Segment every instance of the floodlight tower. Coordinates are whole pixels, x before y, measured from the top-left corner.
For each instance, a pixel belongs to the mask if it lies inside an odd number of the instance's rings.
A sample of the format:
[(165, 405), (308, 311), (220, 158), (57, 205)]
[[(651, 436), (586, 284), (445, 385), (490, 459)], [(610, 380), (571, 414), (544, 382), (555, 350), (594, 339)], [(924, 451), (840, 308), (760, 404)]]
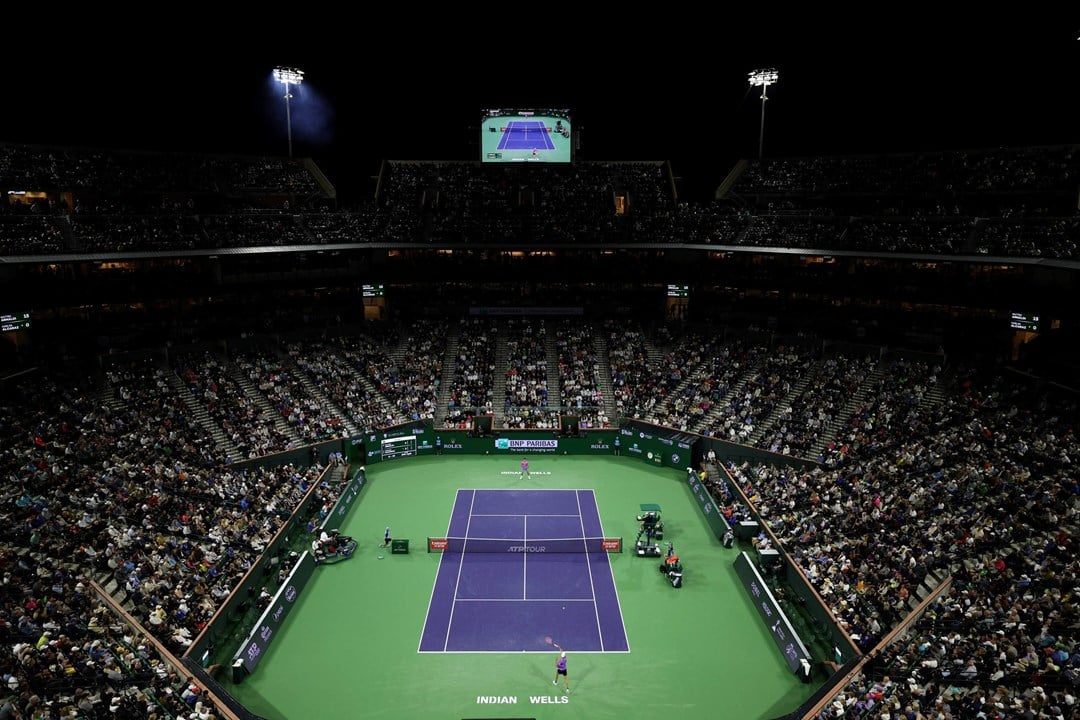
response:
[(291, 127), (291, 117), (290, 100), (292, 97), (290, 86), (301, 84), (304, 74), (302, 70), (294, 68), (282, 66), (278, 66), (273, 70), (274, 79), (285, 86), (285, 92), (284, 96), (286, 111), (288, 142), (288, 152), (290, 159), (293, 155)]
[(778, 80), (778, 71), (774, 68), (765, 68), (752, 71), (748, 74), (749, 83), (751, 87), (758, 86), (762, 87), (761, 102), (761, 118), (759, 140), (759, 162), (762, 158), (763, 148), (765, 109), (765, 103), (767, 99), (767, 87), (771, 84), (775, 84)]

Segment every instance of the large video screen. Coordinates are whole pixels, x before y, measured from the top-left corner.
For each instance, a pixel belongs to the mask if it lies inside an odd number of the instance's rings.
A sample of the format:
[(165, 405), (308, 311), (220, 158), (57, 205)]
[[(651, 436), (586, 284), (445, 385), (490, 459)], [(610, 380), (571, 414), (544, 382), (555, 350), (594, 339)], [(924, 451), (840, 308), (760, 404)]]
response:
[(490, 163), (521, 162), (568, 163), (572, 161), (573, 138), (570, 111), (563, 109), (489, 109), (484, 111), (481, 123), (481, 161)]

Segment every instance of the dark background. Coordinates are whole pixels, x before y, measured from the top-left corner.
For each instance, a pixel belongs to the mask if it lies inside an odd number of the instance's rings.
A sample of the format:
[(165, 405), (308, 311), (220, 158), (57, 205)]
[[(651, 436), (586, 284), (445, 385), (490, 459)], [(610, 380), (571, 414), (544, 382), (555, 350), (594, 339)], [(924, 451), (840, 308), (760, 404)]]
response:
[(342, 204), (370, 196), (381, 159), (478, 159), (479, 111), (486, 107), (569, 107), (581, 141), (579, 160), (671, 160), (683, 199), (707, 199), (738, 158), (757, 156), (761, 88), (749, 89), (745, 76), (756, 67), (777, 67), (781, 81), (768, 89), (764, 156), (875, 153), (1074, 143), (1080, 138), (1080, 18), (1016, 5), (1008, 13), (965, 16), (946, 6), (875, 5), (844, 15), (764, 5), (745, 11), (716, 5), (698, 10), (652, 8), (636, 14), (615, 6), (590, 8), (549, 4), (507, 14), (504, 7), (455, 8), (435, 13), (416, 6), (291, 7), (287, 16), (221, 21), (227, 6), (160, 6), (150, 18), (5, 17), (0, 142), (169, 151), (286, 155), (283, 88), (270, 80), (274, 65), (295, 65), (308, 73), (292, 104), (294, 155), (313, 157), (338, 188)]

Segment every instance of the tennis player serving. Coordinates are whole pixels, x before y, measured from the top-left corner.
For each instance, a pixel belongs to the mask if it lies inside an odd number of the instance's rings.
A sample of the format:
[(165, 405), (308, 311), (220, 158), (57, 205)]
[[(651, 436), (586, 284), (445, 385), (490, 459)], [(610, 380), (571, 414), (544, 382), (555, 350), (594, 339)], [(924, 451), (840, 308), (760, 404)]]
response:
[(563, 676), (565, 692), (570, 693), (567, 670), (567, 662), (566, 653), (563, 649), (555, 661), (556, 673), (552, 684), (558, 686), (558, 679), (560, 675)]

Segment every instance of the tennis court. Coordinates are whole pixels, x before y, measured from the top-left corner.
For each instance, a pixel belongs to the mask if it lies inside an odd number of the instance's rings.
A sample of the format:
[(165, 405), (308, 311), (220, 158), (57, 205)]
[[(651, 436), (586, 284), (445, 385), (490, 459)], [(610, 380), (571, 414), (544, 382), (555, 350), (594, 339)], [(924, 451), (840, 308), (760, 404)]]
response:
[(543, 122), (537, 121), (509, 121), (507, 125), (502, 128), (502, 134), (497, 147), (498, 150), (529, 150), (533, 149), (546, 150), (551, 150), (555, 147)]
[[(651, 466), (635, 458), (530, 455), (533, 475), (519, 480), (517, 457), (455, 456), (407, 458), (367, 466), (368, 484), (340, 529), (360, 541), (352, 560), (318, 568), (253, 675), (227, 689), (254, 712), (272, 720), (306, 720), (312, 718), (380, 718), (414, 720), (461, 720), (465, 718), (529, 718), (567, 720), (683, 718), (690, 720), (774, 718), (798, 706), (815, 688), (794, 678), (733, 569), (737, 549), (724, 549), (711, 533), (679, 471)], [(420, 648), (441, 569), (455, 554), (426, 553), (425, 538), (451, 533), (462, 514), (462, 488), (484, 499), (468, 516), (505, 513), (529, 516), (512, 527), (492, 518), (484, 528), (469, 528), (468, 537), (558, 539), (569, 527), (554, 519), (534, 528), (534, 515), (564, 515), (560, 493), (557, 507), (546, 506), (539, 494), (563, 489), (568, 497), (592, 495), (596, 510), (571, 508), (568, 515), (577, 515), (577, 541), (594, 533), (580, 528), (593, 517), (607, 537), (624, 537), (625, 552), (606, 554), (628, 651), (608, 651), (608, 627), (603, 626), (604, 652), (574, 650), (584, 621), (578, 617), (562, 631), (516, 618), (510, 621), (485, 613), (452, 633), (449, 650), (428, 652)], [(507, 563), (503, 553), (459, 553), (464, 566), (491, 564), (471, 571), (475, 584), (444, 595), (437, 603), (456, 600), (456, 608), (483, 599), (485, 608), (522, 603), (493, 601), (495, 597), (520, 592), (538, 606), (544, 596), (577, 594), (580, 602), (603, 608), (607, 601), (589, 601), (579, 586), (601, 576), (599, 570), (582, 571), (585, 553), (552, 553), (544, 570), (523, 569), (538, 553)], [(631, 552), (642, 502), (662, 505), (667, 532), (685, 565), (685, 587), (674, 590), (658, 571), (657, 559), (640, 558)], [(552, 685), (557, 652), (530, 635), (548, 634), (568, 650), (570, 695)], [(394, 555), (379, 547), (387, 524), (396, 538), (410, 538), (410, 553)], [(521, 490), (520, 500), (488, 504), (488, 497)], [(572, 578), (553, 580), (560, 562)], [(533, 648), (516, 648), (522, 637), (533, 642)], [(515, 650), (497, 650), (501, 642), (513, 642)], [(473, 629), (482, 640), (467, 639)]]
[(420, 652), (551, 652), (551, 638), (560, 638), (564, 648), (578, 652), (627, 652), (628, 646), (594, 492), (590, 489), (559, 490), (467, 489), (458, 491), (447, 533), (438, 544), (444, 550), (429, 606), (420, 647)]

